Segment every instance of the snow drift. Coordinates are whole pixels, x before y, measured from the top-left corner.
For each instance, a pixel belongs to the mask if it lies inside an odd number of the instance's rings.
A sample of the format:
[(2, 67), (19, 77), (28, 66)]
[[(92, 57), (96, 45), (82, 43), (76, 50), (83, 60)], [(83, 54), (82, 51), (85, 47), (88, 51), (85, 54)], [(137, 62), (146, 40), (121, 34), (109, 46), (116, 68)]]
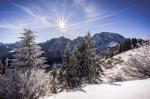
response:
[(108, 84), (94, 85), (89, 85), (82, 89), (85, 91), (75, 90), (71, 92), (63, 92), (56, 95), (50, 96), (52, 97), (48, 97), (40, 98), (41, 99), (150, 99), (150, 79), (147, 79), (143, 80), (128, 81), (124, 82), (116, 82), (112, 84)]

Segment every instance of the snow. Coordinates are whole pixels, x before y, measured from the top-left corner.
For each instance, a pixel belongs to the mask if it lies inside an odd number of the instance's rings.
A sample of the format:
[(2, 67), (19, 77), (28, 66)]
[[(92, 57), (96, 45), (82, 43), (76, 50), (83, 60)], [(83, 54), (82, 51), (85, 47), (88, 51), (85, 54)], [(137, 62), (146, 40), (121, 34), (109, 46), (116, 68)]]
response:
[(120, 57), (123, 62), (119, 63), (114, 65), (113, 68), (112, 68), (105, 70), (105, 74), (108, 75), (102, 80), (109, 81), (109, 77), (114, 77), (116, 75), (121, 74), (122, 78), (123, 76), (124, 78), (129, 80), (133, 78), (131, 77), (130, 77), (124, 74), (123, 68), (127, 66), (128, 68), (127, 63), (130, 58), (131, 57), (135, 55), (141, 53), (139, 52), (143, 50), (143, 47), (140, 48), (134, 49), (133, 49), (122, 53), (114, 56), (113, 58), (116, 59)]
[[(88, 85), (81, 90), (75, 90), (68, 92), (65, 91), (49, 97), (40, 98), (43, 99), (150, 99), (150, 77), (149, 79), (137, 80), (129, 81), (119, 82), (115, 82), (111, 84), (106, 84)], [(107, 74), (111, 74), (107, 76), (113, 76), (113, 74), (117, 74), (119, 72), (123, 73), (121, 69), (123, 67), (128, 64), (125, 64), (131, 56), (133, 56), (141, 52), (139, 51), (144, 49), (141, 47), (142, 48), (135, 49), (119, 54), (113, 57), (116, 58), (121, 57), (121, 58), (124, 62), (120, 64), (115, 65), (112, 69), (109, 69), (104, 72)], [(107, 79), (106, 80), (107, 82)]]
[(109, 47), (113, 47), (117, 45), (118, 45), (118, 43), (113, 41), (109, 43), (108, 46)]
[(8, 51), (12, 53), (16, 51), (12, 50), (10, 51)]
[(143, 80), (138, 80), (122, 82), (115, 82), (112, 84), (108, 84), (92, 85), (88, 85), (84, 88), (82, 89), (85, 91), (79, 91), (81, 90), (69, 92), (62, 92), (53, 96), (41, 98), (39, 99), (150, 99), (150, 79), (145, 79)]

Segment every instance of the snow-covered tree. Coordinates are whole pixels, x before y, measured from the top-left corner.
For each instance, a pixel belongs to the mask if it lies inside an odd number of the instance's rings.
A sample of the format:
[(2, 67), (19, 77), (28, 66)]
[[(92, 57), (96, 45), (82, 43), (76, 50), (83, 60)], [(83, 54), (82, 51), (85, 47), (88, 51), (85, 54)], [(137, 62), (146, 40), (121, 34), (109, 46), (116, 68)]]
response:
[(58, 89), (57, 84), (58, 83), (57, 78), (58, 72), (57, 74), (57, 69), (56, 64), (53, 64), (53, 66), (51, 72), (51, 88), (50, 89), (53, 94), (56, 94)]
[(103, 73), (102, 69), (98, 63), (99, 59), (99, 58), (96, 54), (95, 42), (92, 38), (89, 32), (85, 37), (85, 41), (84, 41), (86, 45), (86, 52), (85, 50), (86, 54), (85, 61), (86, 61), (85, 64), (85, 66), (88, 66), (89, 72), (89, 73), (86, 79), (88, 83), (97, 83), (101, 75), (102, 73), (103, 75)]
[(64, 52), (64, 60), (63, 65), (64, 63), (64, 69), (63, 67), (64, 71), (64, 88), (67, 90), (74, 88), (74, 86), (73, 83), (74, 85), (73, 81), (74, 83), (73, 76), (73, 72), (72, 74), (73, 70), (73, 66), (72, 62), (73, 62), (72, 58), (72, 54), (69, 47), (69, 43), (65, 45)]
[(40, 46), (37, 45), (35, 41), (36, 37), (33, 32), (34, 31), (32, 31), (29, 29), (25, 29), (24, 31), (26, 32), (22, 33), (22, 37), (20, 37), (21, 39), (20, 44), (21, 42), (21, 47), (16, 49), (15, 50), (15, 55), (14, 55), (16, 59), (17, 60), (13, 62), (12, 65), (16, 68), (22, 68), (27, 69), (35, 67), (43, 68), (47, 65), (43, 64), (45, 63), (45, 59), (46, 58), (42, 57), (41, 56), (43, 52), (43, 50), (42, 52)]
[(75, 79), (78, 85), (80, 85), (86, 83), (90, 84), (95, 83), (97, 83), (102, 80), (100, 78), (103, 73), (103, 71), (101, 67), (98, 63), (99, 59), (98, 61), (98, 56), (96, 54), (95, 42), (93, 41), (91, 35), (90, 37), (90, 33), (89, 33), (84, 37), (84, 41), (79, 45), (78, 46), (75, 52), (74, 53), (75, 57), (77, 61), (76, 63), (78, 63), (74, 66), (73, 71), (73, 75), (74, 75), (76, 79)]

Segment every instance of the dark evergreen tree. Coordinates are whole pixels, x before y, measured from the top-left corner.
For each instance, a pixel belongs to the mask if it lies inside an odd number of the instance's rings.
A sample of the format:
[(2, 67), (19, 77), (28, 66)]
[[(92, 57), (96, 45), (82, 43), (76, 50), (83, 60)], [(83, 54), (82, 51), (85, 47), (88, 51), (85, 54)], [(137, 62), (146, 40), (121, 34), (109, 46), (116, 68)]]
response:
[(4, 61), (3, 63), (0, 59), (0, 74), (5, 74), (8, 68), (8, 60), (7, 57)]
[(137, 47), (138, 40), (136, 38), (132, 38), (132, 46), (133, 48), (137, 48), (138, 46)]
[(79, 75), (76, 74), (79, 72), (77, 72), (79, 68), (77, 68), (78, 66), (77, 67), (78, 63), (78, 60), (77, 59), (79, 54), (77, 48), (77, 47), (76, 45), (71, 53), (70, 58), (70, 63), (69, 61), (70, 67), (70, 76), (69, 74), (70, 78), (70, 83), (71, 81), (70, 85), (70, 89), (71, 88), (79, 87), (81, 85), (81, 81), (79, 81)]
[(66, 83), (65, 78), (67, 78), (63, 76), (65, 76), (64, 72), (64, 68), (60, 67), (56, 64), (53, 64), (52, 69), (50, 74), (51, 76), (50, 75), (51, 81), (51, 89), (50, 89), (53, 94), (55, 94), (64, 90), (64, 89), (68, 89), (66, 87)]
[(58, 82), (57, 79), (58, 81), (57, 76), (58, 78), (57, 74), (58, 76), (57, 72), (57, 68), (55, 64), (54, 63), (51, 71), (51, 88), (50, 89), (53, 94), (56, 94), (58, 91)]
[(72, 68), (70, 63), (71, 59), (70, 60), (71, 54), (69, 46), (69, 42), (67, 45), (66, 43), (64, 50), (64, 55), (63, 53), (64, 57), (63, 59), (64, 61), (63, 60), (64, 68), (63, 66), (64, 72), (64, 88), (67, 90), (72, 89), (72, 80), (71, 82), (72, 78)]
[(98, 63), (98, 60), (96, 54), (95, 42), (93, 41), (91, 35), (90, 37), (90, 33), (89, 33), (84, 37), (84, 41), (79, 45), (78, 46), (75, 52), (74, 53), (76, 54), (74, 54), (77, 61), (76, 60), (76, 64), (74, 68), (73, 69), (73, 73), (74, 71), (73, 75), (75, 76), (76, 83), (79, 85), (87, 83), (90, 84), (94, 83), (98, 83), (100, 80), (101, 75), (103, 71), (102, 70), (102, 69)]

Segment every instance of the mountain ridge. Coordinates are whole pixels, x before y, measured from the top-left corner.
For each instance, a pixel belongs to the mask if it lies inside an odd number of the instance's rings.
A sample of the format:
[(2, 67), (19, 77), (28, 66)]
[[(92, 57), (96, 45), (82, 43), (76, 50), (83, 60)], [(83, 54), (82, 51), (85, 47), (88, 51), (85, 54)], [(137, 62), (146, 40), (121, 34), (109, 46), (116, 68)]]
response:
[[(66, 38), (62, 36), (62, 37), (57, 38), (53, 38), (49, 40), (48, 40), (45, 42), (39, 43), (39, 44), (44, 52), (45, 52), (44, 56), (49, 60), (49, 63), (53, 63), (55, 59), (56, 64), (57, 62), (62, 62), (62, 61), (64, 46), (67, 43), (69, 43), (71, 49), (75, 48), (74, 47), (77, 43), (81, 43), (84, 39), (85, 38), (80, 36), (72, 40), (71, 40), (68, 38)], [(120, 44), (127, 38), (125, 38), (121, 35), (116, 33), (104, 32), (100, 32), (102, 33), (98, 33), (94, 34), (92, 38), (96, 41), (95, 43), (96, 49), (97, 47), (97, 52), (99, 53), (111, 46), (110, 44), (113, 42), (113, 44), (116, 43), (116, 45)], [(2, 50), (0, 53), (0, 59), (1, 57), (1, 52), (4, 53), (5, 52), (7, 54), (13, 49), (19, 47), (19, 43), (18, 42), (16, 43), (8, 44), (4, 44), (0, 45), (0, 49), (1, 51), (1, 46), (6, 47), (4, 48), (8, 49), (2, 52)], [(4, 54), (3, 56), (5, 56)]]

